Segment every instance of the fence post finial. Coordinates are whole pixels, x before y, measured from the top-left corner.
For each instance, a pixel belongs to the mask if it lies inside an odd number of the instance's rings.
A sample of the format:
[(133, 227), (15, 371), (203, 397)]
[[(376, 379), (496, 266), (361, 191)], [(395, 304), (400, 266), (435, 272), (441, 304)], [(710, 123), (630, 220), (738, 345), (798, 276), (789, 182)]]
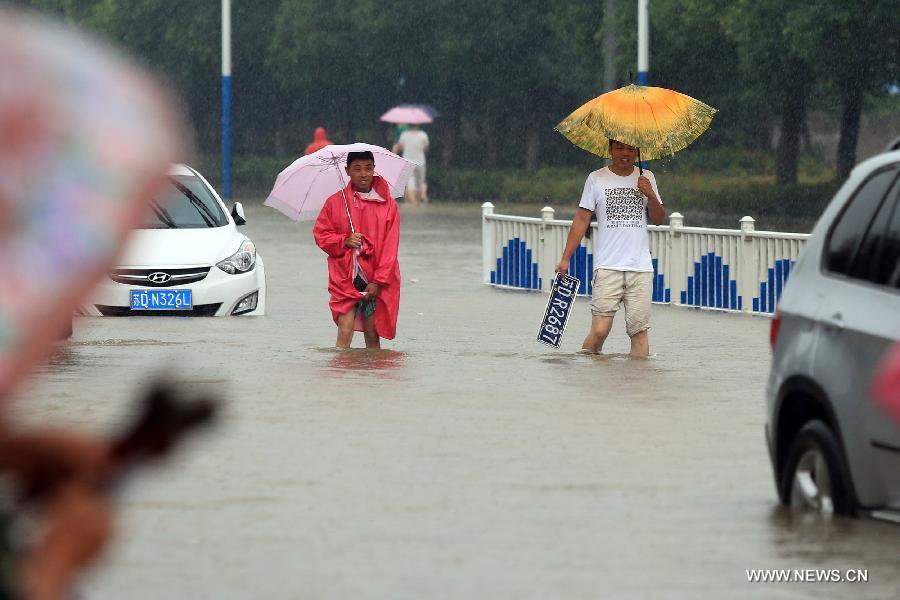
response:
[(553, 220), (555, 216), (555, 211), (551, 206), (546, 206), (541, 209), (541, 216), (542, 220)]
[(683, 215), (677, 212), (673, 212), (669, 217), (669, 222), (670, 228), (674, 229), (683, 227)]
[(755, 219), (749, 216), (745, 216), (740, 219), (740, 227), (742, 234), (753, 233), (755, 230)]
[(493, 215), (494, 205), (490, 202), (486, 202), (482, 204), (482, 245), (483, 255), (482, 259), (483, 267), (483, 282), (487, 284), (491, 284), (491, 272), (494, 267), (496, 256), (496, 243), (497, 245), (495, 226), (495, 221), (488, 223), (488, 216)]

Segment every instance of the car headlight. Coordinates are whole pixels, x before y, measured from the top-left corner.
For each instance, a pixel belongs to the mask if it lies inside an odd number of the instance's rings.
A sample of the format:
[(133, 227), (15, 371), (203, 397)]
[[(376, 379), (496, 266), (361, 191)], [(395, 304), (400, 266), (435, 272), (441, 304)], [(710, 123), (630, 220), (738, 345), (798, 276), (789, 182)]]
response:
[(217, 263), (216, 266), (223, 271), (229, 274), (236, 274), (245, 273), (250, 271), (255, 267), (256, 253), (255, 245), (249, 239), (245, 239), (237, 251), (229, 257)]

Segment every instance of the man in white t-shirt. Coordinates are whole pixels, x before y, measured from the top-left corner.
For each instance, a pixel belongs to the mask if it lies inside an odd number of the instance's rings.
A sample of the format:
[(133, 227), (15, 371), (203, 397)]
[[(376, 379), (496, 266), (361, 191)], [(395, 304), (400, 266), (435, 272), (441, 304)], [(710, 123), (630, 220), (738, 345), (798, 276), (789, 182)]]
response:
[(666, 216), (653, 173), (635, 168), (637, 148), (610, 139), (611, 164), (590, 174), (586, 181), (578, 212), (573, 220), (561, 260), (556, 268), (557, 272), (567, 273), (570, 258), (578, 247), (589, 226), (592, 215), (596, 214), (598, 227), (594, 242), (591, 309), (592, 321), (590, 330), (583, 343), (583, 352), (599, 353), (610, 332), (614, 316), (620, 303), (625, 307), (626, 331), (631, 340), (631, 356), (646, 357), (650, 354), (647, 332), (649, 328), (653, 270), (646, 223), (662, 224)]
[(408, 183), (405, 196), (407, 201), (413, 206), (418, 206), (419, 201), (427, 202), (426, 163), (426, 153), (429, 147), (429, 136), (416, 125), (411, 125), (409, 129), (405, 130), (400, 136), (393, 148), (394, 153), (400, 153), (406, 159), (416, 164), (415, 169)]

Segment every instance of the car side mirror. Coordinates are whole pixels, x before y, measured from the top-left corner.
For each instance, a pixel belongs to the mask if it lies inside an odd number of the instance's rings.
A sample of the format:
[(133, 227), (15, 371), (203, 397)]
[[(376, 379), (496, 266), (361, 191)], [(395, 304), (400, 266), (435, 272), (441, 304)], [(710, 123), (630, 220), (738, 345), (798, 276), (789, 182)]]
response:
[(232, 209), (231, 214), (233, 218), (236, 225), (239, 226), (246, 224), (246, 220), (243, 208), (241, 202), (235, 202)]

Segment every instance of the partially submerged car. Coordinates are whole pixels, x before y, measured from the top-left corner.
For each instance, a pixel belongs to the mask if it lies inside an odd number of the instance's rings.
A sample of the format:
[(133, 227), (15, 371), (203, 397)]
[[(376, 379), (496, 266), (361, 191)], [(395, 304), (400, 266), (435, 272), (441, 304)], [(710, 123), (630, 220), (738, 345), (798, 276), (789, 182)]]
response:
[(773, 360), (767, 387), (768, 413), (766, 432), (779, 498), (783, 504), (826, 514), (864, 514), (900, 522), (900, 424), (873, 399), (872, 382), (885, 356), (900, 340), (900, 151), (894, 150), (875, 157), (857, 166), (823, 213), (789, 279), (772, 323)]
[(146, 220), (130, 237), (118, 263), (98, 286), (89, 302), (81, 307), (81, 314), (99, 316), (199, 316), (264, 315), (266, 307), (266, 282), (264, 262), (252, 241), (237, 229), (246, 222), (241, 204), (236, 202), (230, 214), (214, 189), (196, 170), (184, 165), (176, 165), (170, 171), (166, 195), (151, 201), (152, 211)]

